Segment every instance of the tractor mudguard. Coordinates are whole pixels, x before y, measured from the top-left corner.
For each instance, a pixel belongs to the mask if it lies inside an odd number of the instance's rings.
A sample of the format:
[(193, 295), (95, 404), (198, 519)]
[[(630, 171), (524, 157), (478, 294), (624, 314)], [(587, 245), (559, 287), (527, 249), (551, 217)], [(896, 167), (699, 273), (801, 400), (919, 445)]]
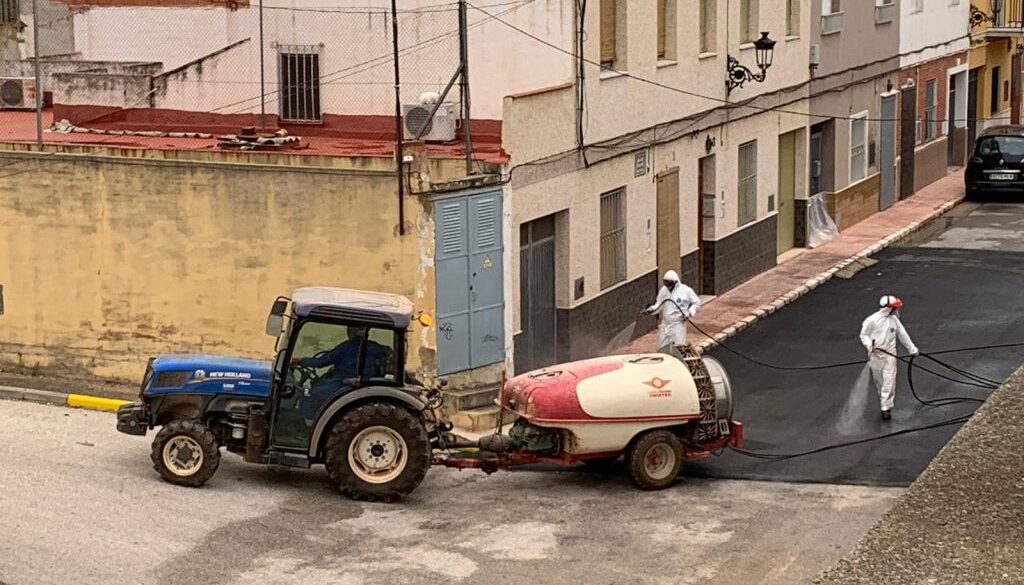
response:
[(409, 392), (400, 388), (381, 386), (368, 386), (341, 395), (328, 405), (319, 415), (313, 430), (310, 441), (308, 454), (311, 459), (316, 459), (319, 455), (321, 440), (325, 432), (329, 430), (328, 425), (338, 412), (351, 404), (369, 399), (380, 399), (404, 404), (417, 411), (424, 410), (428, 406), (421, 400)]

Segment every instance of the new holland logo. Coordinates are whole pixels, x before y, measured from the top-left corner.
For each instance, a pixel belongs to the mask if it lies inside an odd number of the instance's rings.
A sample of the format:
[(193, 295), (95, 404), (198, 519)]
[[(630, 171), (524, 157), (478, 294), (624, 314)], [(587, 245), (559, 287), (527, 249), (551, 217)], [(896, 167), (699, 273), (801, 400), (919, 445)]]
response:
[(671, 397), (672, 391), (667, 387), (671, 380), (664, 380), (658, 377), (655, 377), (650, 380), (643, 383), (649, 386), (653, 389), (647, 392), (650, 398)]

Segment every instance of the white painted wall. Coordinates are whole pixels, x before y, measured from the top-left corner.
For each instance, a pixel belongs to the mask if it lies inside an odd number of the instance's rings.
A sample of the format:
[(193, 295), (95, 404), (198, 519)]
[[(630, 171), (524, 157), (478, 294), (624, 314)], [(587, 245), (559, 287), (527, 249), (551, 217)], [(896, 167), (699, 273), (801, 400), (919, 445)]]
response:
[[(906, 67), (968, 49), (970, 44), (969, 33), (969, 12), (970, 0), (923, 0), (923, 11), (916, 11), (914, 0), (901, 0), (900, 5), (900, 43), (901, 67)], [(921, 50), (934, 45), (939, 47)]]
[[(254, 6), (233, 11), (220, 8), (92, 8), (75, 16), (75, 44), (84, 59), (101, 60), (159, 61), (168, 71), (241, 40), (252, 39), (244, 48), (232, 51), (230, 68), (224, 63), (180, 82), (184, 87), (168, 92), (168, 101), (157, 106), (232, 113), (259, 112), (259, 58), (258, 7)], [(277, 45), (321, 45), (321, 93), (324, 113), (390, 115), (394, 108), (390, 0), (334, 0), (328, 8), (323, 0), (267, 0), (264, 10), (265, 66), (268, 111), (277, 112)], [(471, 8), (468, 15), (470, 31), (470, 63), (473, 117), (500, 119), (504, 96), (571, 80), (571, 60), (552, 57), (550, 49)], [(449, 0), (405, 0), (398, 2), (403, 102), (416, 103), (421, 92), (442, 90), (458, 66), (457, 14)], [(572, 46), (572, 0), (533, 0), (519, 4), (483, 2), (481, 8), (558, 46)], [(172, 96), (204, 96), (201, 103), (173, 100)]]

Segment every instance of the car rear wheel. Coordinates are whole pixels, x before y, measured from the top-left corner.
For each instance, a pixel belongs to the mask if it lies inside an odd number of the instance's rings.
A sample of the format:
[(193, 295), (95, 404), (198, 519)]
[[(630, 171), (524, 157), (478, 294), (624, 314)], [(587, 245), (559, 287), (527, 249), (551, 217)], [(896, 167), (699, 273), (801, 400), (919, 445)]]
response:
[(329, 475), (343, 493), (355, 499), (390, 502), (398, 500), (412, 492), (422, 481), (430, 464), (430, 447), (427, 432), (421, 420), (406, 409), (387, 403), (380, 402), (361, 405), (345, 413), (332, 429), (325, 448), (325, 465)]
[(663, 430), (657, 430), (642, 434), (632, 443), (626, 453), (627, 469), (630, 481), (637, 487), (644, 490), (656, 490), (663, 489), (673, 484), (681, 470), (683, 458), (682, 450), (678, 439), (673, 433)]
[(176, 419), (167, 423), (157, 434), (152, 445), (151, 458), (155, 468), (164, 480), (177, 485), (196, 487), (203, 485), (215, 474), (220, 462), (220, 451), (214, 435), (200, 421), (189, 419)]

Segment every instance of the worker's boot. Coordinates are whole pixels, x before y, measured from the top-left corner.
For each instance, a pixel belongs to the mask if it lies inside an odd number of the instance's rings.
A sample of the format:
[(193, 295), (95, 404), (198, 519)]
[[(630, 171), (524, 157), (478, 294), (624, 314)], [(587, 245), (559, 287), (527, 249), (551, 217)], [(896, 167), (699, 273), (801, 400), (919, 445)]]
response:
[(881, 412), (881, 416), (882, 420), (890, 420), (891, 418), (891, 411), (889, 410), (882, 410)]

